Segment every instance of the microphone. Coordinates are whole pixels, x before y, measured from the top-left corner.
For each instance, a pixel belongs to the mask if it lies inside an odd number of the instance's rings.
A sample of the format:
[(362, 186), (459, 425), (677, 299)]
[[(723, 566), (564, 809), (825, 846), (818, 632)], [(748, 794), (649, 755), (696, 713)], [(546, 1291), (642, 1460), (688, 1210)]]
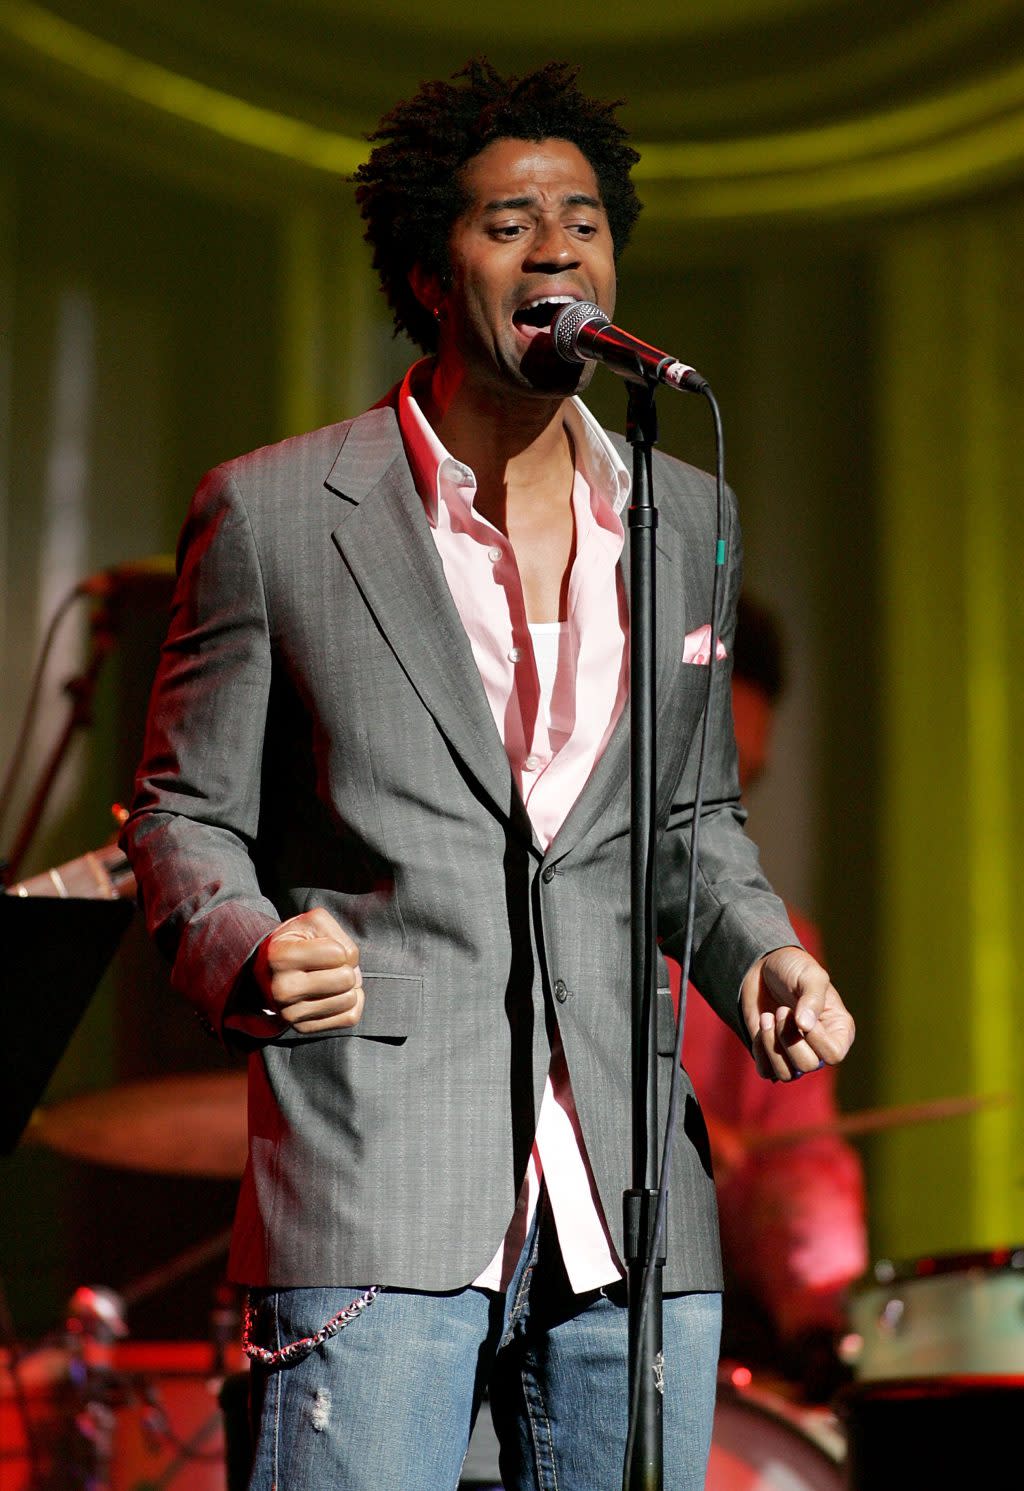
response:
[(674, 388), (699, 394), (710, 391), (708, 383), (694, 368), (655, 348), (615, 326), (597, 305), (584, 300), (564, 305), (552, 319), (550, 331), (557, 354), (568, 362), (597, 361), (603, 363), (620, 376), (634, 383), (662, 383)]

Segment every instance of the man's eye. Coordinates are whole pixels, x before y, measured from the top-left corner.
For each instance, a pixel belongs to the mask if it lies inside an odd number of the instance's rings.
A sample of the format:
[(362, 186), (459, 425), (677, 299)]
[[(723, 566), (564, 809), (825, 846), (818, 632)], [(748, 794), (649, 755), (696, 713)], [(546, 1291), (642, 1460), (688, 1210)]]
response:
[(505, 224), (495, 226), (491, 231), (493, 236), (503, 240), (514, 239), (521, 235), (524, 230), (523, 224)]

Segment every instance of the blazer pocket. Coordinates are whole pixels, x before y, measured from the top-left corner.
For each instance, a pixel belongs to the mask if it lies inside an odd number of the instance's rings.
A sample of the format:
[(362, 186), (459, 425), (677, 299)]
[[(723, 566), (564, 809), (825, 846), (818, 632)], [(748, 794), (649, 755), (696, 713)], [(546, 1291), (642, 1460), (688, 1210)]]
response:
[(306, 1033), (291, 1031), (277, 1038), (274, 1044), (283, 1045), (343, 1037), (357, 1037), (402, 1042), (413, 1032), (421, 1020), (423, 997), (423, 976), (364, 972), (363, 985), (365, 996), (363, 1015), (357, 1025), (319, 1032)]
[[(707, 666), (710, 660), (711, 642), (711, 623), (706, 623), (685, 636), (681, 661), (685, 664), (699, 666)], [(717, 660), (724, 660), (727, 655), (726, 648), (719, 637), (716, 646), (715, 655)]]

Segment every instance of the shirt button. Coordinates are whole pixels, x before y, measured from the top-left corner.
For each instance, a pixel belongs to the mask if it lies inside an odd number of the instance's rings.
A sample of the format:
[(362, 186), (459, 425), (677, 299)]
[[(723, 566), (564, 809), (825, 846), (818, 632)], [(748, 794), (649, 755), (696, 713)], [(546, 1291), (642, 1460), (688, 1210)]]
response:
[(556, 873), (556, 866), (552, 865), (547, 865), (542, 872), (542, 880), (546, 883), (550, 883)]
[(530, 755), (525, 758), (523, 765), (526, 771), (536, 771), (540, 764), (540, 758), (534, 755)]
[(563, 980), (557, 979), (553, 987), (555, 999), (560, 1003), (565, 1003), (570, 996), (571, 991), (567, 987)]
[(503, 556), (503, 552), (501, 548), (497, 546), (494, 546), (488, 549), (488, 558), (493, 563), (500, 561)]
[(522, 657), (522, 649), (518, 646), (513, 646), (508, 653), (508, 658), (511, 662), (516, 663), (520, 661)]

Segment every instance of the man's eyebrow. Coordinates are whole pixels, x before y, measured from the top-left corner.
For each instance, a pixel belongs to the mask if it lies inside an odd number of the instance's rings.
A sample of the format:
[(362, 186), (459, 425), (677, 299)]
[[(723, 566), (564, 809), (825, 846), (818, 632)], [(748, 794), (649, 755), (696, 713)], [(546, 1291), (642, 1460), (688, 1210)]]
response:
[[(483, 212), (488, 213), (505, 210), (527, 208), (536, 204), (537, 200), (536, 196), (518, 196), (490, 201), (484, 205)], [(603, 211), (603, 202), (588, 193), (572, 193), (563, 199), (563, 206), (587, 206)]]

